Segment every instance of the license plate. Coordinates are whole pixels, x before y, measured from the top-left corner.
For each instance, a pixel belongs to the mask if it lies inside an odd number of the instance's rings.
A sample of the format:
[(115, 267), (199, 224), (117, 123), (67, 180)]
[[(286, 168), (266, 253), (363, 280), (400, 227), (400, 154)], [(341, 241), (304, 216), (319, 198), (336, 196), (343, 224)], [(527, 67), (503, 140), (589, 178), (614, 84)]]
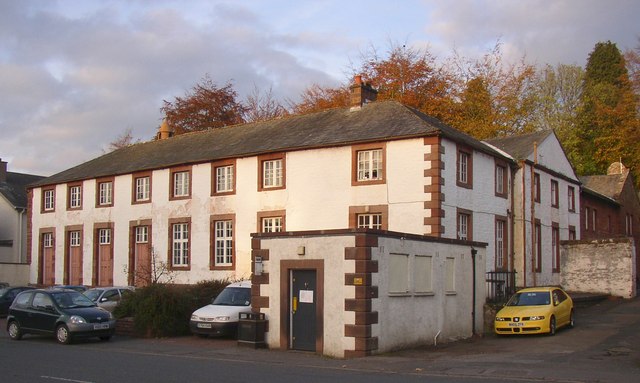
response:
[(509, 327), (524, 327), (524, 323), (522, 322), (518, 322), (514, 323), (508, 323)]
[(210, 328), (213, 326), (209, 323), (197, 323), (196, 327), (197, 326), (199, 328)]
[(109, 324), (107, 323), (103, 323), (101, 324), (94, 324), (94, 330), (100, 330), (109, 329)]

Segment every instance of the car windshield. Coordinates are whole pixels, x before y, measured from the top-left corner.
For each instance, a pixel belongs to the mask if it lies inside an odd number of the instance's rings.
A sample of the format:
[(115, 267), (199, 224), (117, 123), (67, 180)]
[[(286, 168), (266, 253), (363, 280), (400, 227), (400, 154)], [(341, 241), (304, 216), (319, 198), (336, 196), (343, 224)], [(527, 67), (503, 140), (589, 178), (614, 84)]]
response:
[(550, 305), (550, 293), (547, 291), (531, 291), (529, 292), (521, 292), (517, 293), (511, 297), (506, 306), (527, 306)]
[(81, 293), (74, 291), (65, 291), (52, 294), (53, 297), (60, 308), (71, 308), (90, 307), (94, 307), (95, 303)]
[(241, 306), (246, 306), (250, 305), (251, 289), (247, 288), (227, 287), (217, 296), (213, 302), (214, 305)]
[(96, 302), (102, 293), (104, 291), (101, 289), (92, 289), (85, 291), (83, 294), (92, 301)]

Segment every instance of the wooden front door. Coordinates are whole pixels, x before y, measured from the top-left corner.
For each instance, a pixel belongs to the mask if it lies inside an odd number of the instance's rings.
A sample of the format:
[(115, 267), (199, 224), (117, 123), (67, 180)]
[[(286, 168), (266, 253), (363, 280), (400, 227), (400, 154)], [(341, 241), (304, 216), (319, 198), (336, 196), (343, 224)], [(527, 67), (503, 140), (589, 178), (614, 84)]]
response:
[(51, 286), (55, 284), (55, 250), (53, 242), (53, 233), (44, 233), (42, 236), (42, 241), (43, 247), (42, 251), (43, 255), (43, 263), (42, 267), (43, 273), (42, 283), (47, 286)]
[(81, 232), (79, 231), (70, 231), (69, 234), (69, 251), (68, 249), (69, 257), (68, 271), (69, 279), (68, 284), (73, 285), (82, 285), (82, 259)]
[(99, 240), (98, 249), (98, 286), (113, 286), (113, 252), (111, 236), (111, 231), (110, 227), (105, 229), (98, 229), (98, 236)]
[(152, 256), (151, 247), (149, 239), (149, 233), (150, 229), (149, 226), (139, 226), (135, 228), (134, 277), (134, 285), (137, 287), (143, 287), (149, 285), (152, 280), (152, 264), (151, 266)]

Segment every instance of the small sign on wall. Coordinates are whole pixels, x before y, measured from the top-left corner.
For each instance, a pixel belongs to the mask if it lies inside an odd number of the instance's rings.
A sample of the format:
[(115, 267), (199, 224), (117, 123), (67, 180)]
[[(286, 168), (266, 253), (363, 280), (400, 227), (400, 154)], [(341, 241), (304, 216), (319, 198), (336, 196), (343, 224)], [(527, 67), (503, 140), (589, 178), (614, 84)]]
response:
[(299, 293), (299, 302), (302, 303), (313, 303), (314, 299), (313, 300), (313, 295), (314, 291), (312, 290), (300, 290)]

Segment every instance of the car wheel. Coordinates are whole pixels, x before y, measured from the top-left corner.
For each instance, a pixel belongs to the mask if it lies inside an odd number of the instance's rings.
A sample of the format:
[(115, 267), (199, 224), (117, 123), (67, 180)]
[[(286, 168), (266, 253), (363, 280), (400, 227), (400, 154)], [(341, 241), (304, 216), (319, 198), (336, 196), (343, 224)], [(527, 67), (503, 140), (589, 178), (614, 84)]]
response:
[(109, 341), (111, 338), (111, 336), (102, 336), (98, 338), (102, 341)]
[(65, 324), (60, 324), (56, 329), (56, 339), (58, 343), (63, 344), (70, 344), (71, 342), (71, 335), (68, 328)]
[(16, 321), (12, 321), (8, 326), (8, 333), (11, 339), (14, 340), (19, 340), (21, 339), (23, 334), (22, 333), (19, 323)]
[(549, 335), (552, 336), (556, 334), (556, 322), (555, 317), (552, 316), (550, 319), (549, 328)]

